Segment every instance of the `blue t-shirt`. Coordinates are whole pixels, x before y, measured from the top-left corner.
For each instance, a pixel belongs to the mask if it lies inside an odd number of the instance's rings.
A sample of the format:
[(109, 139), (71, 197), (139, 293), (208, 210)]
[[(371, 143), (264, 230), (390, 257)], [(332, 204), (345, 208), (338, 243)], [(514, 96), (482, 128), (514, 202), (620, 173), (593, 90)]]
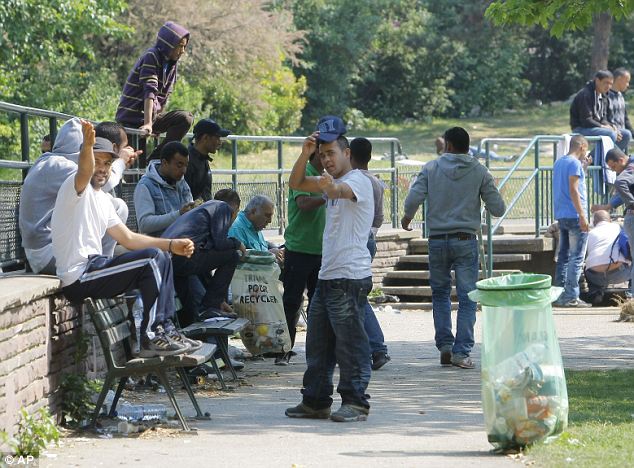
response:
[(574, 176), (579, 177), (578, 187), (581, 200), (581, 203), (584, 213), (587, 209), (586, 192), (585, 175), (580, 161), (574, 156), (567, 155), (556, 161), (553, 167), (553, 198), (555, 219), (570, 218), (578, 219), (579, 216), (572, 202), (569, 186), (569, 177)]

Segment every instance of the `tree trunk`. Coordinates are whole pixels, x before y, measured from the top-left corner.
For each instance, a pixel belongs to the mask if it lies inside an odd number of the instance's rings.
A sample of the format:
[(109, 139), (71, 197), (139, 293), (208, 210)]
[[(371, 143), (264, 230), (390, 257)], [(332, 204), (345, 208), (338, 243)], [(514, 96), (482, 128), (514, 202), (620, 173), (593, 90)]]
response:
[(605, 12), (595, 16), (593, 22), (593, 27), (594, 31), (592, 52), (590, 68), (590, 77), (591, 79), (598, 70), (606, 70), (608, 65), (609, 51), (609, 44), (613, 19), (610, 13)]

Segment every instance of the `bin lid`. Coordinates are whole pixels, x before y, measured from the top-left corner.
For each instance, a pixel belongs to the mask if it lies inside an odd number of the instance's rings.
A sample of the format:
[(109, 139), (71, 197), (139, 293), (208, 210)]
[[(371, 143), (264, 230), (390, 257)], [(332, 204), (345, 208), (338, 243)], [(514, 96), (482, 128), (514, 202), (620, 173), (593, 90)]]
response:
[(549, 289), (551, 286), (551, 276), (543, 274), (517, 273), (484, 279), (477, 282), (476, 285), (477, 289), (490, 291), (538, 289)]
[(476, 289), (468, 293), (470, 300), (480, 302), (483, 306), (502, 307), (510, 307), (544, 305), (549, 304), (558, 298), (563, 289), (558, 287), (551, 287), (551, 276), (542, 274), (527, 274), (521, 273), (489, 278), (476, 282)]

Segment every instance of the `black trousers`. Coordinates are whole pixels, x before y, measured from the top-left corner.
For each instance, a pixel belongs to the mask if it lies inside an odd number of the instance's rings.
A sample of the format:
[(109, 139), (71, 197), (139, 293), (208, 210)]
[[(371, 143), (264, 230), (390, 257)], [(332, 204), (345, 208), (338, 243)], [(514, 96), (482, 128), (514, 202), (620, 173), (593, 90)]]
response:
[(314, 293), (318, 278), (318, 275), (321, 265), (322, 256), (302, 253), (290, 251), (286, 248), (284, 263), (283, 283), (284, 287), (283, 300), (284, 309), (292, 345), (294, 345), (296, 334), (296, 328), (299, 316), (299, 310), (303, 302), (303, 298), (304, 290), (307, 290), (309, 304)]
[(97, 299), (108, 298), (136, 289), (140, 290), (144, 308), (143, 318), (140, 332), (152, 339), (157, 326), (162, 325), (167, 332), (173, 327), (172, 319), (175, 311), (173, 278), (172, 273), (172, 263), (169, 255), (156, 247), (129, 252), (113, 257), (109, 257), (97, 255), (91, 257), (85, 271), (77, 281), (63, 288), (64, 295), (72, 302), (79, 302), (89, 297)]

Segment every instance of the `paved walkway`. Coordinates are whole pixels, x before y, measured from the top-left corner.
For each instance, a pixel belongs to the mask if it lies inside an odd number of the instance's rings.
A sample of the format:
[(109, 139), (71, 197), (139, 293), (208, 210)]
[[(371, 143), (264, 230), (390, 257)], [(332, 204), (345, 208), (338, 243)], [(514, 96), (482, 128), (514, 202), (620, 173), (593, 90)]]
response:
[[(212, 413), (212, 421), (196, 422), (198, 436), (168, 433), (138, 438), (66, 438), (63, 446), (52, 450), (53, 458), (41, 459), (41, 466), (114, 466), (130, 464), (157, 467), (187, 463), (183, 466), (298, 467), (414, 466), (436, 467), (457, 466), (519, 466), (508, 457), (490, 455), (484, 429), (480, 401), (480, 371), (440, 367), (433, 341), (432, 313), (407, 311), (378, 314), (394, 361), (373, 375), (369, 390), (372, 407), (368, 422), (336, 423), (326, 420), (292, 420), (284, 416), (284, 409), (298, 402), (304, 363), (304, 333), (298, 334), (298, 355), (288, 368), (273, 366), (271, 360), (248, 362), (244, 375), (248, 384), (211, 398), (198, 398), (203, 409)], [(625, 367), (634, 369), (634, 323), (616, 323), (617, 309), (595, 309), (581, 312), (555, 311), (555, 317), (566, 367), (575, 369)], [(473, 356), (479, 361), (479, 345)], [(480, 342), (479, 329), (476, 339)]]

